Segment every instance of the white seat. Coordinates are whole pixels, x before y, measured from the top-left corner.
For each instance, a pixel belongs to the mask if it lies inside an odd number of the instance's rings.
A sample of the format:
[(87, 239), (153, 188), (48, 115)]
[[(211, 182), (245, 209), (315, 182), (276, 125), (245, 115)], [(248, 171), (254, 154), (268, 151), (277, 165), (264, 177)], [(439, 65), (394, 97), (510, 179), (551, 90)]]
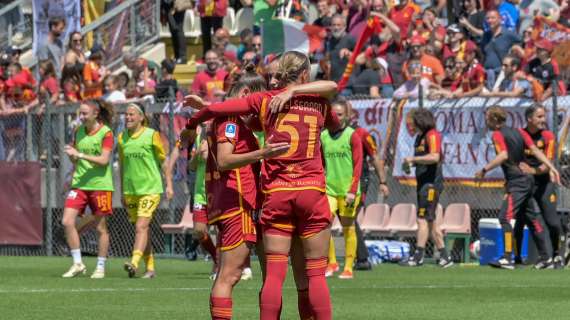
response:
[(185, 28), (185, 36), (192, 37), (200, 37), (201, 35), (201, 20), (199, 16), (194, 10), (188, 10), (187, 9), (185, 18), (187, 18), (189, 22), (189, 24), (184, 23), (186, 24), (184, 26), (189, 25), (189, 29), (187, 33)]
[(237, 31), (236, 20), (235, 11), (233, 8), (229, 7), (228, 6), (226, 15), (223, 20), (223, 27), (228, 30), (231, 36), (232, 36), (236, 35)]
[(239, 10), (236, 15), (235, 20), (235, 24), (236, 34), (240, 34), (242, 30), (247, 29), (253, 30), (254, 20), (253, 8), (248, 7), (244, 7)]

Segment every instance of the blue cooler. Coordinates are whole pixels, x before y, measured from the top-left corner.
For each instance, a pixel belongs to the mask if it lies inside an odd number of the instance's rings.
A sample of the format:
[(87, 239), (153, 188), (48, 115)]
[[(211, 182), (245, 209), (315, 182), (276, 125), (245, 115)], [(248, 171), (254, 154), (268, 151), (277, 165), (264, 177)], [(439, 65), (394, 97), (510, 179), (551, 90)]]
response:
[[(485, 218), (479, 220), (480, 246), (479, 260), (481, 265), (486, 265), (501, 258), (504, 254), (504, 242), (502, 229), (498, 219), (494, 218)], [(521, 255), (523, 259), (528, 257), (528, 251), (529, 231), (527, 227), (525, 226), (523, 238), (522, 250)], [(513, 248), (514, 246), (514, 237), (513, 239)]]

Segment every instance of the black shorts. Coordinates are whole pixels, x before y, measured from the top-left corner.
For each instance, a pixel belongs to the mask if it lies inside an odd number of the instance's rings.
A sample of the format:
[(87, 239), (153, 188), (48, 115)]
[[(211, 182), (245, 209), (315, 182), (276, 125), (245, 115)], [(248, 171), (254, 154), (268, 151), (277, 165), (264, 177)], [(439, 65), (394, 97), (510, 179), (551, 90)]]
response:
[(439, 188), (432, 184), (425, 184), (417, 187), (417, 193), (417, 215), (418, 219), (424, 219), (429, 222), (435, 221), (436, 215), (436, 210), (440, 195), (444, 188)]

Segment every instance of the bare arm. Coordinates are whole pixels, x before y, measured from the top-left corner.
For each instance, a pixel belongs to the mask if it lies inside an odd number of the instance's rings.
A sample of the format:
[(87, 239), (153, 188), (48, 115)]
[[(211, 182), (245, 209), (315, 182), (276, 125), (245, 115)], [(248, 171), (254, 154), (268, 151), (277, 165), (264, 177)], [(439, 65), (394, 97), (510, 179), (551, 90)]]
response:
[(271, 158), (286, 153), (290, 147), (290, 143), (266, 143), (262, 149), (240, 154), (234, 153), (235, 147), (231, 142), (218, 143), (217, 152), (218, 157), (217, 160), (219, 169), (223, 171), (235, 169), (254, 163), (263, 159)]

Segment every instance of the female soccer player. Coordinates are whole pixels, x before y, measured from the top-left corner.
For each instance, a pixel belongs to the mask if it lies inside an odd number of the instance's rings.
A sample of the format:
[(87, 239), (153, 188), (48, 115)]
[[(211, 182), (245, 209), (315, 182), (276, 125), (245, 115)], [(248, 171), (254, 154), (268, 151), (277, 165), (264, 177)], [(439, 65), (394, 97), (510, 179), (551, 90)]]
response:
[[(225, 102), (208, 106), (196, 114), (187, 124), (187, 130), (193, 130), (197, 124), (215, 116), (244, 114), (253, 113), (258, 114), (268, 141), (275, 143), (286, 142), (292, 145), (283, 156), (263, 161), (262, 188), (266, 196), (260, 221), (263, 227), (263, 241), (266, 253), (266, 275), (260, 298), (261, 319), (278, 319), (280, 314), (282, 284), (285, 279), (292, 234), (301, 236), (309, 286), (309, 301), (315, 319), (330, 319), (332, 315), (330, 297), (324, 274), (326, 269), (331, 217), (330, 210), (325, 192), (325, 180), (320, 149), (320, 131), (325, 126), (335, 132), (339, 125), (337, 117), (331, 110), (328, 100), (316, 95), (293, 95), (297, 94), (318, 93), (329, 97), (336, 93), (336, 82), (323, 81), (306, 84), (308, 79), (310, 66), (308, 58), (300, 53), (292, 51), (285, 53), (281, 58), (277, 77), (287, 89), (252, 94), (243, 99), (230, 99)], [(204, 106), (202, 100), (194, 96), (187, 96), (186, 104), (199, 108)]]
[(432, 112), (426, 109), (417, 109), (410, 114), (411, 120), (410, 125), (417, 134), (414, 146), (414, 156), (404, 158), (404, 165), (408, 167), (415, 166), (416, 168), (415, 172), (417, 184), (417, 216), (418, 228), (415, 254), (403, 264), (409, 266), (423, 266), (425, 247), (430, 233), (440, 254), (439, 265), (444, 268), (452, 266), (453, 262), (445, 247), (443, 235), (440, 225), (435, 224), (436, 211), (440, 196), (443, 191), (443, 181), (442, 164), (443, 160), (441, 148), (441, 134), (435, 127), (435, 120)]
[(95, 279), (104, 278), (105, 272), (105, 262), (107, 257), (109, 245), (109, 235), (106, 222), (106, 216), (112, 215), (112, 192), (114, 191), (112, 174), (112, 170), (109, 164), (113, 145), (113, 134), (110, 128), (113, 115), (113, 106), (99, 100), (91, 100), (79, 105), (79, 118), (82, 124), (76, 130), (73, 146), (66, 146), (65, 151), (75, 166), (71, 187), (66, 199), (62, 223), (65, 229), (66, 237), (74, 263), (67, 272), (63, 274), (63, 278), (70, 278), (82, 273), (86, 274), (86, 267), (82, 262), (79, 237), (75, 223), (78, 215), (82, 215), (88, 205), (95, 217), (96, 227), (99, 234), (97, 267), (91, 277)]
[[(121, 188), (123, 196), (122, 201), (127, 210), (131, 223), (135, 224), (136, 229), (135, 240), (131, 260), (123, 265), (130, 278), (135, 276), (139, 267), (139, 262), (143, 257), (146, 267), (146, 271), (142, 278), (153, 278), (155, 274), (154, 261), (149, 227), (155, 211), (159, 205), (163, 189), (161, 173), (161, 167), (165, 168), (165, 152), (158, 132), (148, 127), (148, 121), (145, 115), (143, 106), (136, 103), (129, 103), (126, 112), (126, 129), (119, 134), (118, 143), (119, 159), (121, 171)], [(167, 184), (172, 183), (167, 179)]]
[[(321, 135), (321, 142), (323, 150), (326, 169), (326, 191), (330, 208), (333, 215), (338, 212), (344, 235), (346, 256), (344, 270), (339, 276), (340, 279), (353, 279), (353, 265), (356, 254), (357, 244), (356, 230), (354, 225), (361, 194), (360, 180), (362, 171), (362, 141), (353, 128), (348, 126), (350, 118), (350, 108), (347, 102), (338, 100), (331, 105), (341, 124), (341, 129), (334, 133), (325, 130)], [(328, 265), (325, 275), (330, 276), (338, 270), (334, 242), (331, 236), (329, 248)]]
[[(268, 142), (263, 148), (259, 149), (256, 137), (240, 117), (219, 117), (214, 120), (208, 138), (210, 153), (207, 161), (206, 188), (208, 196), (208, 219), (210, 224), (215, 224), (219, 230), (220, 268), (213, 286), (210, 301), (212, 319), (227, 319), (231, 317), (232, 307), (231, 295), (234, 286), (239, 281), (250, 254), (250, 247), (256, 240), (256, 231), (252, 219), (252, 211), (258, 208), (258, 192), (260, 165), (259, 160), (277, 156), (287, 151), (289, 147), (288, 143), (275, 144)], [(251, 70), (234, 83), (229, 93), (230, 97), (244, 97), (253, 92), (260, 91), (265, 88), (265, 80)]]
[(176, 143), (177, 147), (171, 152), (167, 166), (166, 179), (172, 183), (172, 173), (181, 150), (188, 149), (188, 156), (189, 164), (188, 169), (195, 172), (194, 183), (190, 185), (193, 190), (190, 203), (192, 207), (193, 219), (194, 224), (192, 242), (188, 250), (195, 256), (198, 245), (200, 245), (209, 253), (212, 258), (213, 264), (211, 278), (214, 278), (216, 273), (218, 260), (216, 248), (208, 232), (207, 203), (207, 198), (205, 188), (205, 182), (206, 160), (209, 153), (206, 138), (206, 127), (204, 126), (200, 135), (195, 144), (195, 152), (192, 152), (192, 144), (189, 145), (188, 136), (182, 134)]

